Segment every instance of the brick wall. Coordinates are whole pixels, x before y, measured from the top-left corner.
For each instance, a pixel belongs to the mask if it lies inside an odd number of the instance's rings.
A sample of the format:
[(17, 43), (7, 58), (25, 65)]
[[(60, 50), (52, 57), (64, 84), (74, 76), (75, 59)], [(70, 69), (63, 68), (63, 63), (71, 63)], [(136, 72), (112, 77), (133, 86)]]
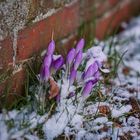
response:
[[(140, 13), (140, 0), (51, 0), (26, 0), (23, 2), (19, 0), (12, 1), (8, 0), (0, 0), (0, 74), (1, 76), (0, 79), (2, 82), (0, 86), (0, 95), (2, 95), (3, 87), (9, 82), (7, 81), (12, 81), (11, 84), (12, 89), (9, 93), (20, 93), (22, 88), (23, 88), (25, 75), (23, 64), (31, 59), (36, 54), (46, 49), (47, 45), (51, 38), (52, 32), (54, 32), (54, 38), (57, 42), (57, 46), (56, 50), (60, 53), (64, 54), (71, 46), (73, 46), (76, 40), (81, 37), (88, 39), (96, 36), (99, 39), (103, 39), (106, 34), (111, 34), (115, 28), (119, 27), (122, 21), (127, 21), (136, 14)], [(5, 72), (9, 74), (2, 75)]]

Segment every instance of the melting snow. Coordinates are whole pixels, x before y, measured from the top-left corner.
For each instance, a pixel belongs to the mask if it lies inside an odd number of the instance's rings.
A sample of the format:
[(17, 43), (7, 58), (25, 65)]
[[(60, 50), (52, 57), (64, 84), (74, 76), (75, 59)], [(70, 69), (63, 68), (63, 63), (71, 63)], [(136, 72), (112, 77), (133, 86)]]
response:
[[(27, 109), (19, 111), (14, 110), (7, 113), (0, 113), (0, 139), (4, 140), (8, 140), (10, 138), (22, 139), (23, 138), (34, 140), (40, 139), (38, 135), (33, 131), (38, 125), (42, 124), (43, 126), (42, 132), (43, 131), (46, 139), (52, 140), (62, 134), (68, 137), (73, 136), (77, 140), (93, 140), (93, 138), (97, 140), (105, 139), (106, 138), (115, 140), (121, 137), (125, 137), (129, 134), (133, 140), (139, 140), (140, 128), (140, 122), (138, 113), (135, 113), (134, 105), (131, 102), (131, 97), (136, 98), (139, 102), (140, 98), (140, 92), (138, 88), (140, 85), (139, 79), (140, 71), (139, 67), (140, 65), (140, 53), (139, 49), (140, 43), (140, 17), (136, 18), (131, 23), (126, 26), (126, 30), (115, 37), (114, 41), (119, 41), (119, 43), (115, 46), (120, 53), (122, 53), (127, 50), (129, 51), (126, 54), (123, 59), (124, 65), (120, 65), (118, 71), (118, 77), (114, 79), (110, 79), (112, 83), (109, 88), (101, 85), (101, 95), (94, 91), (95, 96), (92, 101), (83, 100), (80, 96), (76, 95), (80, 102), (76, 104), (73, 101), (73, 97), (68, 100), (67, 97), (70, 91), (75, 90), (75, 87), (70, 87), (69, 82), (65, 80), (64, 76), (61, 93), (61, 101), (57, 107), (55, 113), (50, 116), (49, 117), (47, 113), (41, 116), (34, 112), (30, 113), (26, 110)], [(88, 55), (99, 55), (100, 57), (101, 50), (92, 50), (88, 51)], [(30, 121), (30, 126), (23, 129), (21, 128), (23, 120), (26, 120), (27, 125)], [(10, 130), (7, 125), (8, 121), (14, 121), (14, 125)], [(124, 67), (130, 67), (130, 72), (128, 71), (126, 75), (123, 72)], [(90, 63), (93, 63), (93, 59), (88, 61), (87, 68)], [(126, 44), (121, 43), (128, 39), (128, 43)], [(99, 60), (102, 61), (107, 58), (103, 57)]]

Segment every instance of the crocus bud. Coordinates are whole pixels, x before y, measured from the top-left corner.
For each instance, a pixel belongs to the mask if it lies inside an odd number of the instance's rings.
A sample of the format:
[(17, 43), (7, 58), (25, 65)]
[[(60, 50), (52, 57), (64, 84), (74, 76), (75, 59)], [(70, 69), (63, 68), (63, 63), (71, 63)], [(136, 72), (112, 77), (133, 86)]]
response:
[(75, 70), (77, 70), (77, 69), (81, 63), (82, 61), (82, 51), (79, 51), (75, 58), (74, 67)]
[(51, 55), (54, 53), (55, 47), (55, 42), (53, 40), (49, 43), (47, 51), (47, 55), (51, 54), (49, 55)]
[(56, 71), (60, 69), (63, 65), (64, 64), (64, 60), (62, 56), (61, 56), (54, 61), (53, 62), (52, 67), (53, 65), (53, 67)]
[(91, 81), (90, 81), (86, 83), (84, 87), (82, 95), (85, 97), (88, 97), (92, 90), (93, 86), (93, 82)]
[(51, 65), (52, 61), (52, 55), (50, 54), (48, 55), (46, 55), (44, 59), (43, 65), (48, 67), (48, 69)]
[(91, 77), (95, 75), (95, 74), (98, 70), (98, 66), (96, 62), (93, 63), (95, 64), (91, 64), (88, 68), (87, 71), (83, 74), (83, 78), (84, 80)]
[(73, 68), (70, 73), (70, 79), (69, 77), (70, 85), (72, 85), (73, 84), (76, 78), (77, 72), (77, 71)]
[(66, 60), (69, 65), (71, 65), (72, 61), (73, 62), (75, 55), (75, 49), (73, 47), (69, 52), (67, 56)]
[(74, 92), (70, 92), (68, 96), (68, 98), (70, 98), (76, 95), (75, 94)]
[(41, 82), (48, 81), (48, 80), (50, 76), (50, 72), (49, 67), (43, 65), (40, 72), (40, 78)]
[(56, 97), (56, 102), (59, 103), (60, 103), (60, 95), (59, 93)]
[(76, 47), (76, 54), (80, 51), (82, 51), (85, 43), (84, 39), (82, 38), (78, 43)]

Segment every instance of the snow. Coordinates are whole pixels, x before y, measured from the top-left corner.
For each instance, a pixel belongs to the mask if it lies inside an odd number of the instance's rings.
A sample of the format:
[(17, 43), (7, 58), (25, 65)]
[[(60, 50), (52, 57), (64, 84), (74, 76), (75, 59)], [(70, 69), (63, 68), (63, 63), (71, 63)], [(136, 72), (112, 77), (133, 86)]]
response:
[(58, 11), (59, 10), (54, 9), (50, 9), (47, 13), (43, 14), (44, 13), (40, 13), (40, 15), (36, 16), (36, 17), (32, 22), (34, 23), (39, 22), (39, 21), (44, 19), (52, 15)]
[(8, 140), (8, 136), (7, 127), (5, 123), (4, 122), (0, 122), (0, 139), (3, 140)]
[(86, 133), (86, 131), (84, 130), (80, 130), (82, 131), (79, 131), (76, 137), (76, 140), (81, 140), (82, 138)]
[(98, 124), (96, 123), (104, 123), (108, 122), (108, 119), (105, 117), (101, 117), (96, 119), (95, 118), (94, 123)]
[(72, 117), (71, 125), (75, 127), (75, 129), (79, 130), (79, 128), (80, 130), (83, 124), (83, 117), (81, 115), (75, 114), (77, 115), (74, 115), (73, 119)]
[[(83, 90), (77, 92), (76, 95), (68, 99), (69, 92), (75, 92), (76, 88), (74, 85), (70, 86), (68, 80), (65, 76), (57, 82), (61, 90), (60, 93), (60, 101), (51, 115), (47, 112), (40, 116), (37, 112), (26, 109), (8, 111), (3, 111), (0, 115), (0, 139), (8, 140), (9, 138), (22, 139), (37, 140), (41, 139), (37, 134), (36, 128), (40, 125), (42, 126), (42, 130), (44, 134), (44, 139), (52, 140), (62, 134), (69, 138), (72, 136), (77, 140), (92, 140), (94, 139), (99, 140), (108, 138), (113, 140), (120, 139), (120, 136), (124, 137), (123, 136), (127, 137), (126, 133), (130, 134), (133, 140), (138, 140), (140, 132), (140, 120), (138, 114), (131, 104), (131, 97), (139, 101), (140, 99), (140, 94), (139, 90), (140, 84), (139, 77), (140, 71), (139, 67), (140, 65), (140, 55), (139, 51), (140, 39), (140, 17), (138, 17), (129, 24), (123, 25), (126, 29), (125, 31), (115, 36), (114, 40), (115, 48), (121, 55), (124, 51), (128, 50), (123, 59), (123, 64), (119, 65), (117, 73), (117, 77), (113, 79), (109, 79), (111, 83), (108, 85), (104, 84), (104, 80), (102, 76), (101, 78), (102, 82), (93, 90), (92, 96), (90, 100), (82, 98), (81, 93), (79, 93)], [(103, 42), (96, 48), (89, 49), (87, 55), (85, 52), (84, 56), (89, 55), (92, 57), (87, 61), (86, 70), (95, 60), (95, 55), (99, 62), (106, 61), (106, 58), (102, 51), (103, 46), (109, 44), (110, 39), (106, 41), (108, 42)], [(83, 81), (81, 79), (82, 72), (78, 72), (78, 82), (82, 83), (77, 86), (82, 87)], [(128, 66), (131, 70), (126, 74), (124, 74), (123, 69)], [(14, 122), (13, 127), (9, 129), (8, 122), (10, 121)], [(24, 120), (29, 126), (23, 128), (23, 124)], [(108, 74), (108, 69), (100, 69), (104, 72)], [(109, 48), (105, 47), (105, 51), (107, 52)], [(58, 56), (54, 56), (54, 60), (58, 58)], [(126, 41), (125, 40), (129, 41), (126, 43), (121, 43)], [(106, 108), (109, 109), (109, 112), (106, 111)], [(99, 43), (96, 39), (97, 44)], [(133, 38), (130, 36), (133, 35)], [(129, 39), (133, 39), (130, 41)]]
[(66, 112), (61, 113), (63, 112), (59, 113), (56, 113), (58, 114), (52, 116), (51, 119), (48, 120), (44, 125), (43, 129), (45, 133), (45, 137), (46, 136), (48, 140), (52, 140), (56, 137), (63, 133), (63, 131), (66, 126), (68, 122), (68, 118)]
[(113, 109), (112, 112), (112, 117), (115, 118), (119, 117), (125, 114), (126, 113), (127, 113), (132, 109), (131, 105), (126, 105), (128, 106), (124, 106), (119, 109)]

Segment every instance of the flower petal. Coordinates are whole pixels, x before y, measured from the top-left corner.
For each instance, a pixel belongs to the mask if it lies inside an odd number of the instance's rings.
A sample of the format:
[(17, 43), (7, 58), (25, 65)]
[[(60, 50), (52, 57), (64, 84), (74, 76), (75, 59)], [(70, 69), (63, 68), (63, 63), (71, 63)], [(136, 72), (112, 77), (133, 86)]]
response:
[(47, 51), (47, 55), (51, 54), (51, 56), (54, 52), (55, 48), (55, 43), (53, 39), (49, 44), (48, 47)]
[(78, 43), (76, 47), (76, 54), (80, 51), (82, 51), (85, 44), (85, 40), (82, 38)]
[(75, 56), (75, 49), (73, 47), (69, 52), (67, 56), (66, 61), (70, 66), (73, 61)]
[(74, 67), (75, 70), (77, 70), (77, 69), (81, 63), (82, 61), (82, 51), (79, 51), (75, 58)]

